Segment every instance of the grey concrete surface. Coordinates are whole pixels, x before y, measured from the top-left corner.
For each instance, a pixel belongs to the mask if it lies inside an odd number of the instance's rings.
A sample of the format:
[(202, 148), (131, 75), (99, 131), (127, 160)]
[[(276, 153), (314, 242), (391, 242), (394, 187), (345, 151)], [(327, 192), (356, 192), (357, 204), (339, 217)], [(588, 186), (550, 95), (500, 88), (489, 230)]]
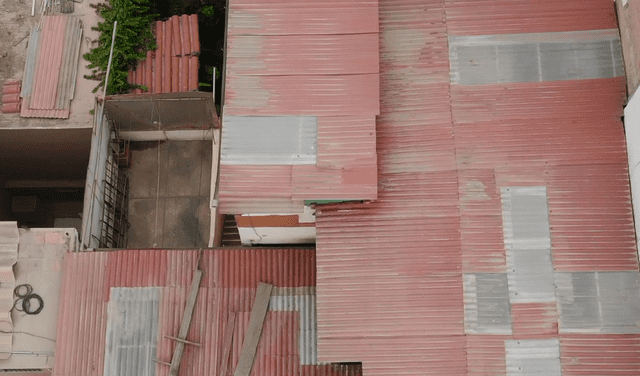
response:
[(212, 146), (210, 141), (173, 141), (157, 142), (131, 142), (132, 165), (128, 170), (130, 183), (129, 214), (129, 231), (127, 248), (183, 248), (206, 247), (208, 242), (210, 222), (209, 202), (212, 155)]

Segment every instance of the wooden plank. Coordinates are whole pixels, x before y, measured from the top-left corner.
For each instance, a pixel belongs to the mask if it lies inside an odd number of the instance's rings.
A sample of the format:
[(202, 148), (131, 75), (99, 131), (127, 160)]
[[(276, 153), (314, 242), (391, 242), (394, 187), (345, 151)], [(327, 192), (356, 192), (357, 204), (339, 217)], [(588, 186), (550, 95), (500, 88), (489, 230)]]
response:
[(179, 342), (181, 342), (187, 345), (192, 345), (200, 347), (203, 346), (199, 343), (193, 342), (185, 340), (175, 337), (167, 335), (165, 335), (165, 338)]
[(227, 324), (223, 339), (222, 346), (222, 359), (219, 375), (222, 376), (226, 376), (228, 372), (229, 367), (230, 355), (231, 350), (236, 319), (236, 312), (231, 312), (228, 317)]
[(233, 376), (249, 376), (251, 372), (260, 338), (262, 333), (264, 321), (265, 320), (273, 286), (265, 283), (260, 283), (258, 287), (248, 327), (239, 359), (238, 364)]
[[(199, 290), (200, 283), (203, 275), (203, 270), (195, 270), (190, 293), (187, 302), (179, 331), (178, 338), (183, 340), (185, 340), (191, 324), (193, 313)], [(185, 342), (177, 342), (174, 352), (171, 363), (169, 376), (177, 376), (185, 347)]]

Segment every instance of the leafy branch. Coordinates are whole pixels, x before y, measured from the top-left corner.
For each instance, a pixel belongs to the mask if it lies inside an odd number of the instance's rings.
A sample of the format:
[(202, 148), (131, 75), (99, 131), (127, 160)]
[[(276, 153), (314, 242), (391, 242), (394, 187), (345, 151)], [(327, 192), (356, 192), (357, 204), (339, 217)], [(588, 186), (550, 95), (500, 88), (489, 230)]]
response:
[(91, 5), (105, 21), (99, 22), (97, 27), (91, 28), (100, 32), (97, 42), (97, 46), (83, 56), (90, 64), (86, 67), (93, 70), (91, 75), (85, 75), (85, 78), (100, 81), (93, 91), (94, 93), (100, 88), (104, 86), (109, 57), (114, 21), (118, 21), (111, 69), (108, 86), (107, 94), (111, 95), (121, 93), (125, 93), (135, 85), (127, 83), (128, 71), (134, 68), (138, 60), (145, 59), (147, 50), (153, 50), (157, 47), (153, 30), (153, 22), (157, 14), (149, 14), (149, 0), (108, 0), (108, 2)]

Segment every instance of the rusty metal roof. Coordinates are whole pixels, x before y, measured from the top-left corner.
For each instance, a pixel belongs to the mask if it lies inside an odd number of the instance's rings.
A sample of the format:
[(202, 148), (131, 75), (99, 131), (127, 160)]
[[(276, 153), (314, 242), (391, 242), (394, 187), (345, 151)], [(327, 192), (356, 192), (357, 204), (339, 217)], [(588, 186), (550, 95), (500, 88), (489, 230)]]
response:
[[(225, 94), (219, 195), (221, 212), (231, 214), (254, 213), (301, 213), (303, 200), (372, 200), (377, 197), (376, 176), (377, 169), (375, 119), (380, 107), (378, 12), (378, 1), (336, 1), (322, 2), (310, 1), (296, 2), (280, 1), (267, 3), (251, 0), (234, 0), (230, 2), (228, 32)], [(277, 144), (286, 135), (300, 140), (298, 149), (290, 150)], [(303, 124), (297, 134), (289, 129), (291, 124)], [(247, 148), (255, 151), (255, 155), (245, 152)], [(263, 129), (264, 134), (256, 131), (255, 127)]]
[(32, 28), (26, 59), (21, 96), (24, 100), (20, 113), (20, 117), (69, 118), (70, 101), (74, 98), (79, 54), (83, 29), (80, 19), (76, 17), (58, 15), (60, 16), (43, 16), (41, 21)]
[[(547, 375), (640, 373), (640, 326), (630, 318), (640, 314), (640, 288), (623, 127), (620, 120), (625, 99), (624, 79), (616, 65), (615, 16), (611, 2), (595, 1), (560, 3), (548, 1), (506, 2), (384, 0), (380, 2), (381, 115), (377, 118), (378, 200), (370, 204), (330, 204), (317, 206), (317, 253), (318, 355), (320, 361), (362, 361), (364, 375), (430, 374), (475, 375), (536, 372)], [(481, 82), (464, 81), (449, 73), (457, 41), (467, 40), (471, 46), (488, 41), (495, 52), (507, 40), (521, 46), (535, 38), (552, 41), (561, 32), (594, 31), (570, 35), (612, 38), (599, 76), (568, 70), (557, 76), (540, 75), (540, 62), (527, 61), (540, 55), (515, 52), (496, 69), (511, 67), (516, 74), (500, 71)], [(479, 58), (468, 64), (481, 75), (496, 67)], [(582, 46), (595, 57), (601, 45), (588, 43)]]
[[(139, 61), (136, 69), (129, 72), (128, 80), (130, 84), (147, 86), (147, 93), (159, 93), (182, 92), (198, 90), (198, 78), (200, 45), (199, 40), (198, 18), (196, 14), (190, 15), (172, 16), (169, 20), (156, 22), (154, 26), (157, 47), (156, 51), (148, 51), (146, 59)], [(134, 89), (135, 94), (143, 93), (142, 89)]]
[(20, 97), (21, 85), (21, 81), (17, 80), (9, 80), (4, 83), (2, 90), (2, 104), (1, 113), (19, 113), (20, 111), (22, 100)]
[[(117, 351), (126, 352), (128, 348), (142, 348), (131, 361), (142, 367), (152, 367), (156, 375), (168, 375), (168, 367), (156, 363), (142, 350), (147, 349), (160, 360), (170, 362), (174, 343), (164, 335), (176, 336), (186, 300), (199, 253), (193, 250), (127, 250), (122, 251), (71, 253), (65, 256), (54, 374), (67, 376), (97, 374), (118, 368)], [(315, 299), (315, 251), (311, 249), (253, 249), (224, 249), (203, 251), (200, 266), (204, 273), (190, 331), (186, 339), (202, 344), (202, 347), (187, 346), (180, 371), (180, 375), (220, 374), (223, 353), (230, 354), (230, 369), (235, 368), (248, 322), (258, 282), (272, 283), (274, 288), (252, 375), (277, 376), (299, 375), (360, 376), (359, 366), (319, 365), (316, 358)], [(233, 336), (227, 343), (228, 348), (223, 348), (230, 315), (234, 316)], [(136, 314), (127, 316), (127, 307), (136, 307)], [(158, 337), (148, 338), (154, 331)], [(126, 367), (121, 372), (134, 370)]]

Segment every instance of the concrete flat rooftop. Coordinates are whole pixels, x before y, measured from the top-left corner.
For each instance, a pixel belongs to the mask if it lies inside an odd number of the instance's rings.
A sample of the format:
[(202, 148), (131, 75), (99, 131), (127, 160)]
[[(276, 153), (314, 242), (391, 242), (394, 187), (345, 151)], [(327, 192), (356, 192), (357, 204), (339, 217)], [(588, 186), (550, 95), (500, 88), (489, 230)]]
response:
[(129, 226), (127, 248), (178, 248), (207, 247), (209, 238), (210, 226), (210, 197), (212, 154), (212, 141), (165, 141), (131, 142), (130, 146), (132, 159), (131, 166), (128, 170), (130, 186), (129, 195)]

